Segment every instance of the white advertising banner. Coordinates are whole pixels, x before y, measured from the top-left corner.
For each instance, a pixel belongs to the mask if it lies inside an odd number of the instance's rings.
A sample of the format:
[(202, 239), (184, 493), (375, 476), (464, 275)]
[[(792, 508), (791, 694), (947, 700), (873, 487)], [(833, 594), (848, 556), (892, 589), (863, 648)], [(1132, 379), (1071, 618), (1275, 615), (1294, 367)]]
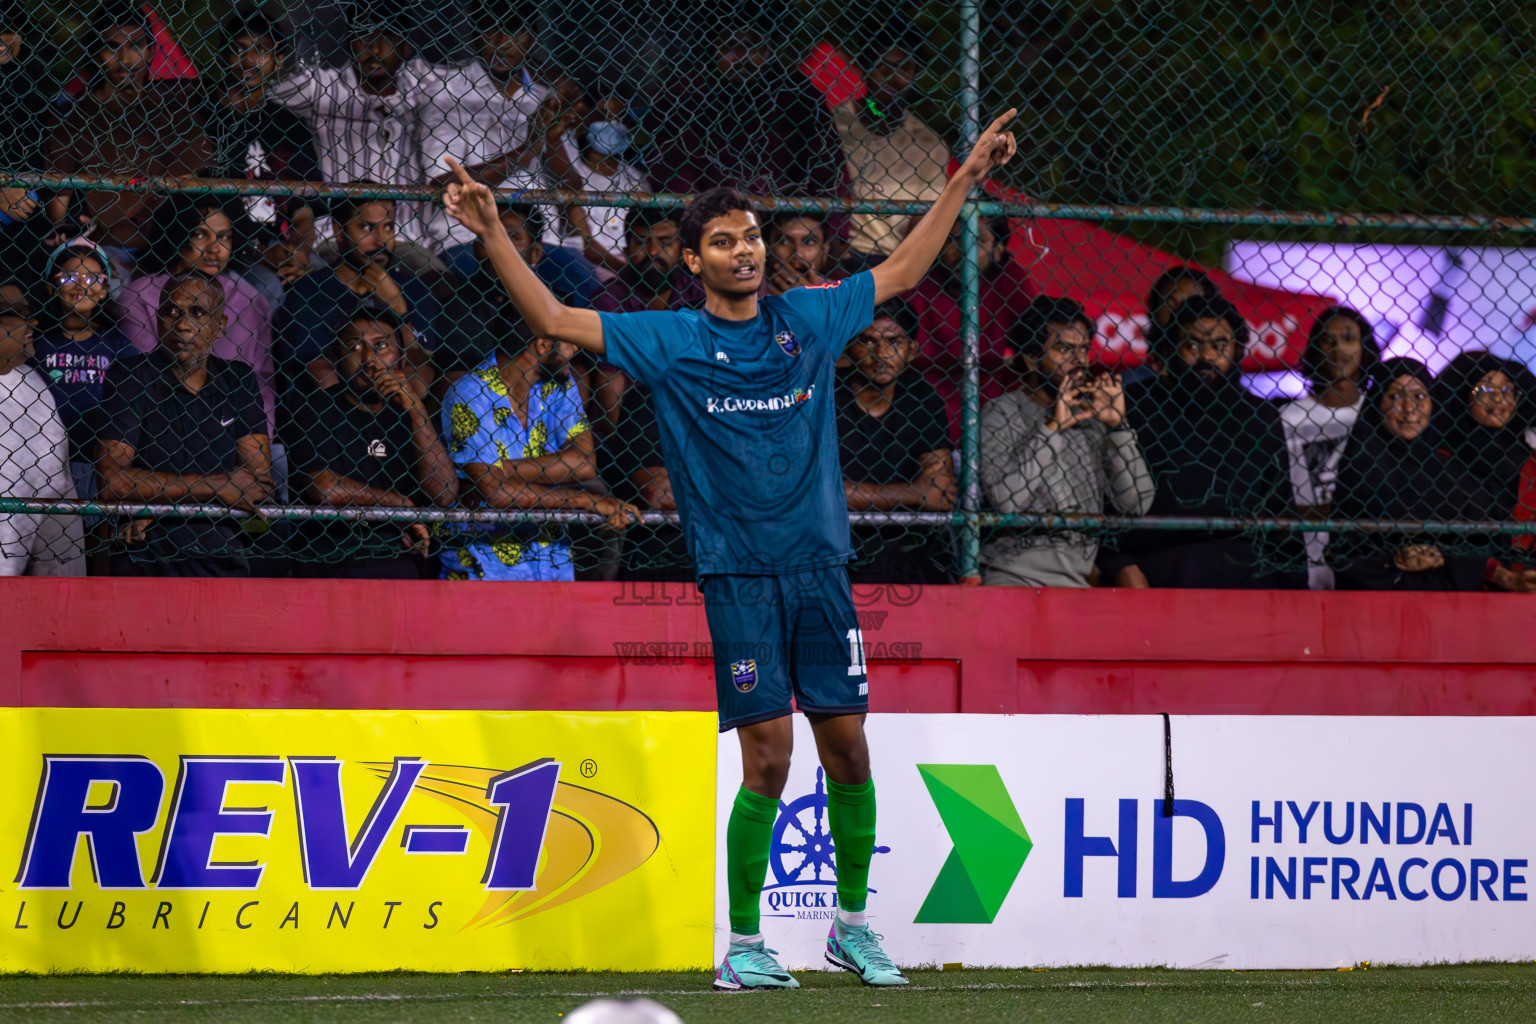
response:
[[(1232, 969), (1319, 968), (1377, 963), (1531, 959), (1536, 956), (1536, 906), (1531, 902), (1536, 854), (1536, 718), (1172, 717), (1173, 816), (1165, 817), (1165, 742), (1161, 716), (1024, 716), (870, 715), (868, 729), (879, 808), (877, 847), (871, 871), (870, 922), (898, 964), (962, 963), (971, 966), (1157, 965)], [(822, 950), (836, 905), (835, 875), (821, 774), (809, 725), (796, 717), (795, 762), (781, 804), (761, 907), (766, 940), (792, 968), (824, 967)], [(721, 834), (742, 776), (736, 735), (720, 738), (719, 809)], [(728, 910), (722, 842), (717, 851), (716, 958), (727, 940)]]

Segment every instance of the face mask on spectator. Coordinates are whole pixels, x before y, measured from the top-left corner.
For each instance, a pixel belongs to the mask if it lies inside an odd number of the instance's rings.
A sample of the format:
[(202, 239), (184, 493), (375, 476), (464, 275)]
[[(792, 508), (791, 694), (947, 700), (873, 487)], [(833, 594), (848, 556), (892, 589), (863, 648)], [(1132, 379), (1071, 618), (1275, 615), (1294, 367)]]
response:
[(599, 121), (589, 124), (587, 131), (587, 142), (595, 152), (607, 156), (616, 156), (624, 152), (629, 147), (629, 129), (620, 121)]

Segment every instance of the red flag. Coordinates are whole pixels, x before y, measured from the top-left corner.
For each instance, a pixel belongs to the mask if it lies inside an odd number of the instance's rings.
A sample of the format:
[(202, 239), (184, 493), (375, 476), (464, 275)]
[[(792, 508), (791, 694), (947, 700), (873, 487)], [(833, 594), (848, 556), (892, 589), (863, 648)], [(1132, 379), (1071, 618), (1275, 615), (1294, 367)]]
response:
[[(1222, 270), (1204, 266), (1132, 240), (1083, 221), (1049, 218), (1035, 219), (1013, 218), (1010, 252), (1041, 294), (1068, 296), (1082, 303), (1097, 325), (1096, 348), (1101, 361), (1129, 366), (1139, 365), (1145, 357), (1147, 317), (1144, 300), (1154, 280), (1168, 268), (1184, 265), (1206, 272), (1247, 321), (1251, 336), (1243, 370), (1253, 372), (1289, 369), (1297, 366), (1315, 315), (1337, 301), (1327, 296), (1291, 292), (1238, 280)], [(989, 180), (983, 188), (1000, 201), (1028, 202), (1029, 196)], [(950, 174), (959, 166), (952, 162)]]
[(867, 91), (862, 75), (839, 50), (827, 43), (815, 44), (800, 69), (826, 97), (829, 104), (835, 108), (850, 100), (863, 98)]
[(159, 15), (150, 5), (144, 3), (141, 7), (149, 24), (156, 47), (150, 66), (150, 78), (163, 80), (178, 79), (195, 79), (199, 75), (193, 63)]

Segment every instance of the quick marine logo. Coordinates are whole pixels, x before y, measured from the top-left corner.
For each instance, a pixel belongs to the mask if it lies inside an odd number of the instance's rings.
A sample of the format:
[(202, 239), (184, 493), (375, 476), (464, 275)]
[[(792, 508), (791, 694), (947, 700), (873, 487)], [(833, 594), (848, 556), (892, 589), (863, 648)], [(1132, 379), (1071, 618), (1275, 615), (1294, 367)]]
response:
[(706, 399), (706, 411), (712, 414), (719, 413), (781, 411), (809, 401), (813, 397), (816, 385), (813, 384), (805, 388), (796, 388), (786, 394), (765, 399), (730, 397), (710, 397)]

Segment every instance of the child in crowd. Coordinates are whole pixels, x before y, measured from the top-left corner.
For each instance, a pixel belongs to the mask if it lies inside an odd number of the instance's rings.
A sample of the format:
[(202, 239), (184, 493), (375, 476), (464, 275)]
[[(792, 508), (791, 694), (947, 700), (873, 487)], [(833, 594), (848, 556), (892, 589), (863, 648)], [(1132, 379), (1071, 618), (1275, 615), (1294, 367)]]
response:
[(93, 499), (97, 491), (92, 461), (95, 447), (95, 410), (101, 401), (107, 372), (115, 361), (133, 353), (133, 345), (107, 314), (107, 300), (112, 282), (111, 263), (105, 252), (89, 240), (77, 239), (55, 249), (48, 258), (45, 274), (48, 301), (43, 314), (43, 329), (34, 339), (36, 366), (43, 372), (69, 436), (71, 470), (80, 499)]

